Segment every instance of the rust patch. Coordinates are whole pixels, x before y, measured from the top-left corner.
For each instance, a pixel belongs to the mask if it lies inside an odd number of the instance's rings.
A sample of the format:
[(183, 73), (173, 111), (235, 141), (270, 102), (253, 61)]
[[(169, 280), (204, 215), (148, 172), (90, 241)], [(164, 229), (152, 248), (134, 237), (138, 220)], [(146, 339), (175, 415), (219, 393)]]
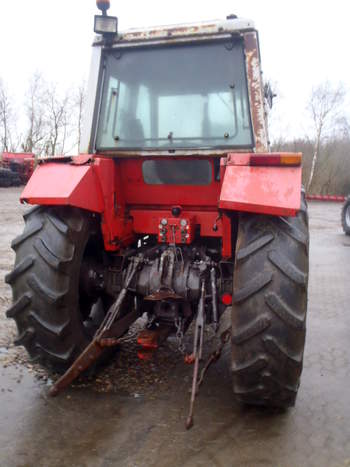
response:
[(168, 27), (160, 28), (149, 29), (134, 31), (129, 31), (123, 34), (122, 40), (124, 41), (147, 40), (160, 38), (166, 36), (170, 37), (189, 36), (201, 34), (210, 34), (218, 32), (218, 28), (215, 23), (213, 24), (197, 25), (173, 27), (172, 26)]
[(256, 152), (264, 152), (268, 151), (268, 141), (266, 116), (263, 92), (262, 86), (260, 62), (257, 37), (256, 32), (244, 33), (244, 38), (246, 57), (246, 62), (248, 82), (248, 88), (249, 94), (253, 128), (255, 139)]

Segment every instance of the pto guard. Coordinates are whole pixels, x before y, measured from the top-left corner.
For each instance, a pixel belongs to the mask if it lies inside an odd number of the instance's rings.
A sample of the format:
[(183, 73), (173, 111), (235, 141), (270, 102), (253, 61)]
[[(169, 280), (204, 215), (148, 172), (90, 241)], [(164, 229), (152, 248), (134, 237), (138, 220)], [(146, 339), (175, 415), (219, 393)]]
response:
[(237, 155), (229, 155), (226, 166), (223, 181), (219, 202), (219, 207), (223, 209), (281, 216), (295, 216), (300, 207), (301, 197), (301, 178), (302, 170), (301, 166), (253, 166), (249, 165), (249, 155)]
[(76, 207), (99, 213), (103, 212), (104, 208), (104, 203), (99, 181), (95, 169), (94, 164), (82, 165), (76, 165), (65, 163), (48, 162), (40, 165), (35, 171), (23, 191), (20, 198), (21, 202), (25, 202), (30, 204), (47, 205), (67, 205)]

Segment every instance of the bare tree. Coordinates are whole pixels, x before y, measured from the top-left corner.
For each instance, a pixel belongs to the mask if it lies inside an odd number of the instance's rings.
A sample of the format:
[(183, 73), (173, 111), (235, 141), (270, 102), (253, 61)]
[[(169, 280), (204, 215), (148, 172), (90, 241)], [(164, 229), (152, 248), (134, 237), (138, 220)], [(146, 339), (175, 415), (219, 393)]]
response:
[(66, 143), (70, 135), (72, 128), (71, 118), (72, 110), (70, 102), (71, 100), (68, 92), (62, 97), (59, 92), (56, 85), (52, 85), (47, 89), (46, 98), (44, 106), (47, 130), (45, 141), (45, 154), (48, 156), (53, 156), (59, 153), (64, 154), (66, 147)]
[(345, 90), (343, 86), (332, 87), (328, 81), (312, 89), (310, 100), (308, 105), (308, 109), (311, 115), (315, 132), (313, 156), (307, 186), (307, 191), (309, 191), (312, 183), (319, 154), (322, 140), (332, 124), (339, 120), (341, 107), (345, 96)]
[[(319, 194), (338, 195), (348, 195), (350, 192), (350, 156), (350, 136), (344, 132), (344, 124), (340, 127), (337, 127), (335, 131), (330, 134), (320, 143), (319, 152), (319, 156), (317, 162), (317, 170), (314, 175), (312, 185), (312, 191)], [(279, 142), (272, 147), (272, 151), (303, 152), (303, 183), (306, 187), (309, 176), (314, 150), (314, 142), (305, 137), (301, 139), (286, 141), (282, 143)]]
[(76, 108), (77, 113), (76, 117), (77, 125), (77, 147), (78, 155), (80, 152), (81, 142), (82, 128), (83, 112), (84, 114), (86, 95), (86, 83), (82, 82), (78, 87), (75, 94), (74, 105)]
[(46, 125), (44, 111), (44, 102), (47, 86), (45, 81), (40, 73), (35, 73), (31, 79), (26, 97), (25, 110), (29, 125), (24, 142), (22, 145), (22, 149), (26, 152), (33, 152), (37, 154), (41, 154), (43, 150), (46, 130)]
[(60, 90), (56, 84), (47, 82), (41, 73), (37, 72), (31, 77), (25, 97), (25, 102), (22, 108), (27, 119), (27, 126), (21, 130), (22, 135), (17, 134), (15, 126), (15, 117), (12, 104), (7, 89), (0, 78), (0, 151), (14, 151), (20, 147), (23, 151), (43, 155), (52, 156), (58, 154), (63, 154), (80, 151), (82, 128), (82, 122), (85, 103), (85, 83), (83, 82), (73, 90)]
[(337, 124), (337, 136), (339, 136), (344, 139), (350, 140), (350, 123), (347, 117), (345, 116), (343, 116), (339, 118)]
[(13, 108), (9, 96), (7, 89), (4, 84), (0, 78), (0, 145), (1, 152), (13, 150), (12, 149), (11, 133), (13, 121)]

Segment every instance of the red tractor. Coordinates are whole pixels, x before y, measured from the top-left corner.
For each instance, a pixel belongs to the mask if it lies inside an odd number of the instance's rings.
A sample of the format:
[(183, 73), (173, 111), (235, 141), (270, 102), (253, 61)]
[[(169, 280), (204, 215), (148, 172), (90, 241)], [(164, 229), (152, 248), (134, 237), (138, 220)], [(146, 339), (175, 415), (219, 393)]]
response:
[(42, 161), (22, 193), (21, 202), (35, 205), (25, 216), (25, 230), (12, 244), (16, 254), (15, 268), (6, 278), (13, 291), (13, 303), (6, 316), (15, 319), (18, 329), (17, 344), (24, 345), (32, 358), (65, 373), (51, 391), (55, 394), (120, 341), (132, 323), (142, 315), (147, 316), (146, 330), (139, 339), (140, 344), (153, 346), (162, 335), (176, 334), (181, 349), (183, 335), (194, 320), (194, 343), (191, 358), (194, 363), (193, 398), (196, 391), (199, 361), (202, 355), (204, 327), (211, 326), (217, 331), (224, 310), (232, 306), (232, 326), (222, 336), (223, 342), (230, 336), (232, 351), (233, 395), (239, 402), (269, 406), (288, 407), (294, 405), (302, 369), (307, 301), (309, 236), (307, 207), (301, 185), (301, 153), (269, 153), (266, 115), (272, 94), (268, 86), (263, 87), (257, 33), (252, 22), (231, 15), (225, 21), (117, 32), (117, 19), (106, 14), (110, 2), (97, 0), (103, 15), (95, 16), (95, 30), (99, 35), (94, 42), (85, 130), (85, 152), (81, 156)]

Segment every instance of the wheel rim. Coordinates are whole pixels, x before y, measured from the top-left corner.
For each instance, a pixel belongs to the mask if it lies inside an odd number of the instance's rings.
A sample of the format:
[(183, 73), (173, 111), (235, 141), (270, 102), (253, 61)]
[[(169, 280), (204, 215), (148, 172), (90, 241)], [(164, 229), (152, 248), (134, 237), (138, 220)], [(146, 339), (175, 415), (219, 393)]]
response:
[[(100, 243), (96, 237), (92, 235), (86, 244), (79, 275), (79, 305), (81, 318), (84, 330), (91, 339), (100, 325), (110, 304), (111, 298), (106, 296), (102, 291), (90, 290), (89, 285), (85, 286), (82, 277), (87, 274), (90, 269), (94, 270), (94, 267), (99, 264), (102, 260), (99, 255), (101, 248), (99, 248)], [(88, 265), (85, 268), (84, 265)]]
[(92, 296), (88, 296), (85, 292), (80, 289), (79, 293), (80, 297), (79, 303), (80, 313), (85, 332), (87, 333), (89, 337), (93, 337), (93, 336), (105, 317), (105, 314), (111, 303), (112, 298), (102, 293), (98, 295)]

